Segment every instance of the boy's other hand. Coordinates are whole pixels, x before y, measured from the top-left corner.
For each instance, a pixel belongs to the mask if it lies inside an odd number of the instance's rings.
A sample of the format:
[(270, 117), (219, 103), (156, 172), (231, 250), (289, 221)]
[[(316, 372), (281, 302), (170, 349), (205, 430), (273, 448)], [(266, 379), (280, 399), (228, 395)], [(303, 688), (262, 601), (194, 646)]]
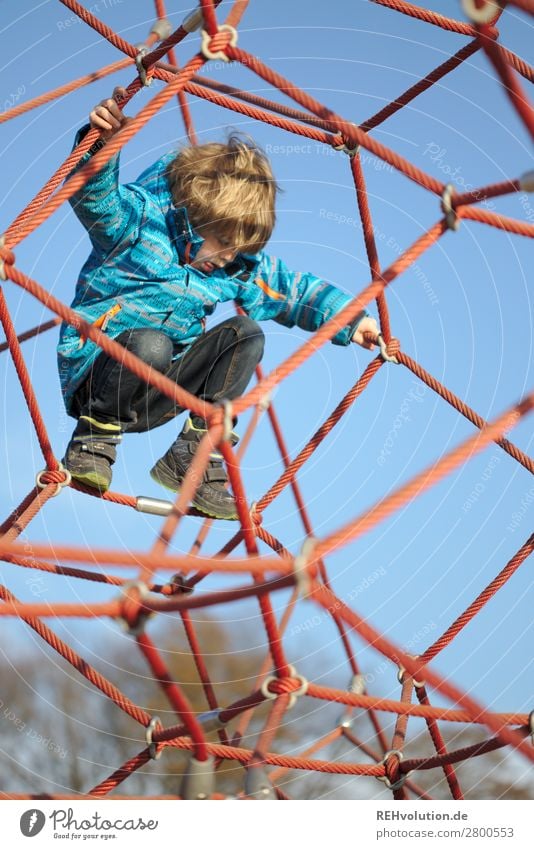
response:
[(367, 316), (362, 319), (352, 337), (352, 341), (369, 350), (374, 350), (379, 333), (379, 329), (376, 320), (369, 316)]
[(91, 127), (100, 130), (102, 136), (105, 140), (109, 140), (129, 120), (123, 113), (119, 104), (127, 95), (126, 89), (118, 85), (114, 90), (111, 98), (104, 99), (90, 112), (89, 119)]

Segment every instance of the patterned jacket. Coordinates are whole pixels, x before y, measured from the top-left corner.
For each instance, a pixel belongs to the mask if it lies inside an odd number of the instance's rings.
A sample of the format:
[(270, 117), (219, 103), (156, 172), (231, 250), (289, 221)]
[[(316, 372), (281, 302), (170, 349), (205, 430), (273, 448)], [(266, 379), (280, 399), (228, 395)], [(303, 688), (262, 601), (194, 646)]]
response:
[[(229, 266), (207, 275), (190, 265), (203, 241), (191, 228), (186, 209), (174, 207), (166, 176), (166, 168), (177, 153), (169, 153), (144, 171), (135, 183), (119, 185), (119, 155), (114, 156), (71, 200), (74, 211), (88, 232), (92, 243), (92, 251), (81, 271), (71, 307), (81, 316), (114, 338), (128, 329), (148, 327), (161, 330), (174, 341), (176, 358), (204, 332), (205, 320), (215, 309), (217, 303), (234, 300), (254, 321), (272, 319), (288, 327), (296, 326), (312, 332), (349, 304), (351, 297), (313, 274), (290, 271), (282, 261), (261, 252), (255, 255), (239, 254)], [(81, 336), (74, 326), (62, 323), (58, 348), (59, 375), (65, 404), (70, 413), (73, 393), (83, 383), (92, 364), (102, 350), (92, 341)], [(348, 345), (359, 322), (365, 314), (365, 310), (331, 339), (335, 344)], [(87, 129), (83, 128), (78, 134), (77, 141)]]

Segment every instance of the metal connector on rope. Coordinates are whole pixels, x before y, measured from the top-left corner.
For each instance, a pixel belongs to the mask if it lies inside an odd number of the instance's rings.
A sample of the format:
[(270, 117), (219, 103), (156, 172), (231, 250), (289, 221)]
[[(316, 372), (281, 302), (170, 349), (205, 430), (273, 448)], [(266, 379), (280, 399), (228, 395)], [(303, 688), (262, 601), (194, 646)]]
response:
[(294, 559), (293, 564), (293, 573), (297, 590), (300, 597), (304, 597), (309, 594), (311, 586), (311, 581), (308, 569), (310, 558), (317, 542), (316, 538), (310, 536), (305, 539), (300, 552)]
[(522, 175), (519, 180), (519, 185), (521, 190), (527, 192), (534, 192), (534, 169)]
[(148, 514), (166, 517), (172, 513), (174, 506), (172, 502), (166, 500), (143, 496), (138, 496), (136, 499), (135, 508), (138, 512), (142, 512)]
[(150, 33), (155, 35), (160, 42), (165, 40), (171, 35), (172, 31), (172, 27), (168, 19), (164, 18), (160, 18), (154, 22), (151, 28)]
[(531, 738), (531, 742), (534, 747), (534, 710), (530, 712), (528, 721), (529, 725), (529, 730)]
[(162, 727), (161, 721), (158, 716), (154, 716), (146, 728), (145, 738), (146, 738), (147, 745), (151, 759), (158, 760), (162, 754), (162, 749), (158, 750), (157, 745), (152, 739), (153, 733), (158, 727)]
[(350, 158), (352, 158), (357, 155), (360, 149), (360, 145), (356, 144), (353, 148), (349, 148), (345, 142), (341, 143), (343, 144), (337, 145), (332, 146), (334, 150), (345, 152)]
[(150, 48), (144, 44), (137, 45), (138, 52), (135, 58), (135, 62), (141, 82), (143, 86), (150, 86), (152, 83), (152, 76), (148, 77), (147, 70), (143, 64), (143, 57), (150, 52)]
[(183, 776), (179, 795), (185, 800), (205, 800), (210, 798), (213, 794), (215, 785), (214, 764), (214, 760), (213, 756), (209, 756), (205, 761), (199, 761), (193, 756), (190, 757), (187, 770)]
[(460, 220), (452, 203), (452, 198), (454, 191), (454, 186), (450, 183), (446, 185), (441, 198), (441, 208), (445, 215), (446, 221), (448, 228), (455, 231), (458, 230), (460, 224)]
[[(417, 688), (425, 687), (426, 682), (423, 680), (417, 680), (408, 672), (403, 665), (399, 664), (397, 675), (398, 680), (400, 684), (403, 684), (403, 679), (405, 674), (409, 674), (412, 678), (413, 685)], [(418, 656), (414, 655), (406, 655), (414, 660), (419, 660)]]
[[(305, 694), (308, 690), (309, 682), (304, 676), (297, 674), (295, 667), (289, 664), (290, 676), (288, 677), (295, 678), (300, 681), (300, 686), (298, 689), (287, 694), (290, 696), (287, 709), (291, 709), (295, 704), (298, 697)], [(260, 688), (260, 692), (267, 699), (273, 700), (278, 698), (280, 694), (273, 692), (269, 689), (269, 685), (273, 682), (277, 682), (281, 680), (278, 675), (270, 675), (265, 678)]]
[(380, 355), (384, 361), (390, 363), (399, 364), (398, 358), (389, 354), (387, 350), (387, 344), (382, 334), (378, 333), (377, 342), (379, 346), (380, 350)]
[(223, 409), (223, 434), (222, 438), (225, 442), (230, 440), (233, 430), (233, 409), (232, 402), (224, 398), (220, 403)]
[[(60, 462), (58, 465), (58, 471), (64, 474), (64, 480), (60, 482), (56, 482), (56, 488), (52, 495), (53, 498), (58, 495), (64, 487), (69, 486), (72, 480), (71, 474)], [(42, 480), (43, 476), (50, 473), (50, 469), (44, 469), (37, 474), (35, 480), (36, 486), (40, 489), (44, 489), (48, 484)]]
[(196, 719), (201, 725), (204, 731), (208, 732), (213, 731), (217, 731), (225, 727), (226, 723), (221, 720), (220, 717), (221, 709), (214, 709), (197, 715)]
[[(146, 622), (153, 614), (149, 611), (143, 611), (139, 613), (136, 623), (132, 624), (121, 614), (117, 617), (123, 628), (130, 634), (134, 636), (138, 636), (144, 632)], [(149, 590), (146, 584), (141, 581), (129, 581), (122, 585), (122, 591), (120, 599), (124, 604), (126, 593), (130, 590), (134, 589), (138, 591), (141, 602), (149, 595)]]
[(474, 24), (489, 24), (501, 10), (502, 7), (500, 3), (495, 0), (486, 0), (485, 5), (479, 8), (476, 4), (475, 0), (462, 0), (462, 4), (464, 12)]
[[(365, 692), (365, 676), (359, 673), (353, 675), (349, 683), (348, 691), (356, 695), (363, 695)], [(355, 716), (348, 714), (346, 710), (341, 716), (338, 725), (342, 728), (352, 728)], [(352, 712), (353, 708), (349, 706), (348, 710)]]
[(186, 32), (190, 33), (200, 28), (203, 22), (202, 10), (198, 8), (186, 16), (183, 21), (181, 25)]
[[(392, 783), (387, 775), (379, 776), (374, 776), (380, 781), (384, 782), (389, 789), (394, 791), (402, 787), (412, 771), (407, 772), (402, 774), (398, 780)], [(395, 756), (398, 758), (399, 762), (403, 760), (404, 756), (402, 751), (395, 749), (385, 751), (383, 758), (378, 764), (386, 766), (387, 761), (391, 756)]]
[(257, 800), (275, 800), (277, 797), (271, 782), (269, 778), (265, 767), (261, 765), (253, 765), (246, 769), (245, 785), (244, 788), (245, 796)]
[[(202, 30), (201, 35), (201, 51), (205, 58), (209, 60), (220, 60), (226, 62), (230, 62), (230, 59), (223, 50), (213, 51), (209, 48), (212, 41), (212, 37), (206, 30)], [(218, 28), (218, 32), (229, 32), (231, 36), (228, 44), (233, 47), (236, 46), (238, 38), (237, 30), (232, 26), (228, 24), (220, 24)]]

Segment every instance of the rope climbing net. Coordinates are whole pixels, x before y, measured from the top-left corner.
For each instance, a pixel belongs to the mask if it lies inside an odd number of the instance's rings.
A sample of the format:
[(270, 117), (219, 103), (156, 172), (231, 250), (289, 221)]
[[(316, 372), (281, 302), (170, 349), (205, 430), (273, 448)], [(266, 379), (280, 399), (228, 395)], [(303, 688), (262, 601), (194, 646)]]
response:
[[(488, 585), (426, 650), (415, 657), (394, 644), (333, 592), (326, 565), (327, 556), (364, 535), (493, 442), (532, 474), (534, 461), (504, 435), (534, 407), (534, 391), (493, 421), (486, 421), (407, 354), (391, 331), (386, 289), (444, 235), (466, 219), (528, 238), (534, 236), (534, 225), (479, 207), (482, 201), (516, 192), (534, 191), (534, 172), (461, 193), (431, 176), (370, 135), (372, 131), (479, 51), (487, 56), (520, 120), (534, 137), (534, 114), (520, 78), (533, 82), (534, 69), (500, 43), (497, 23), (508, 7), (534, 14), (534, 0), (463, 0), (469, 24), (400, 0), (371, 0), (381, 6), (467, 38), (466, 45), (365, 122), (355, 126), (242, 48), (237, 30), (249, 0), (235, 0), (223, 24), (218, 19), (219, 0), (206, 0), (172, 33), (163, 0), (155, 0), (156, 21), (145, 44), (132, 45), (75, 0), (59, 1), (122, 53), (124, 58), (1, 114), (2, 123), (120, 70), (130, 69), (136, 74), (127, 88), (126, 102), (155, 78), (165, 84), (130, 121), (65, 182), (65, 178), (99, 137), (92, 129), (2, 235), (0, 243), (0, 276), (38, 299), (56, 317), (18, 336), (4, 296), (0, 290), (0, 316), (6, 339), (0, 350), (10, 351), (45, 463), (29, 493), (0, 526), (0, 559), (20, 567), (110, 585), (112, 600), (93, 604), (20, 602), (6, 586), (0, 586), (0, 615), (20, 618), (117, 707), (145, 729), (147, 745), (86, 793), (92, 796), (106, 796), (169, 746), (191, 752), (178, 795), (184, 799), (213, 797), (217, 767), (227, 759), (246, 768), (244, 795), (257, 798), (287, 798), (278, 781), (288, 769), (352, 776), (373, 776), (385, 782), (395, 799), (431, 798), (410, 776), (421, 770), (441, 770), (454, 799), (464, 798), (454, 764), (507, 746), (534, 762), (534, 713), (495, 713), (436, 672), (433, 662), (507, 582), (534, 550), (532, 534)], [(71, 309), (17, 267), (15, 249), (177, 95), (189, 141), (196, 142), (187, 94), (345, 153), (355, 187), (371, 280), (342, 312), (330, 320), (269, 375), (258, 369), (256, 385), (230, 405), (214, 405), (201, 401), (149, 367)], [(109, 491), (101, 496), (73, 481), (56, 457), (22, 351), (21, 343), (56, 326), (61, 320), (74, 325), (109, 355), (183, 407), (205, 418), (209, 427), (174, 503)], [(476, 427), (474, 435), (364, 512), (324, 536), (316, 536), (296, 476), (382, 368), (389, 362), (402, 365)], [(297, 455), (290, 458), (273, 404), (267, 401), (274, 389), (372, 301), (376, 301), (381, 329), (381, 350)], [(110, 550), (32, 542), (30, 557), (19, 538), (28, 526), (67, 487), (118, 505), (166, 517), (150, 551)], [(48, 617), (111, 617), (126, 624), (178, 720), (168, 727), (131, 700), (62, 640), (43, 620)], [(254, 685), (232, 704), (220, 704), (205, 663), (191, 612), (248, 597), (258, 604), (269, 650)], [(387, 268), (381, 266), (360, 153), (363, 148), (435, 196), (441, 211), (437, 220)], [(325, 612), (338, 630), (352, 682), (346, 691), (307, 681), (290, 662), (283, 636), (296, 605), (305, 598)], [(222, 453), (239, 510), (238, 529), (214, 557), (201, 554), (213, 522), (206, 520), (187, 555), (169, 552), (215, 445)], [(176, 612), (181, 618), (206, 699), (206, 712), (196, 713), (144, 626), (149, 615)], [(298, 755), (276, 754), (273, 744), (288, 711), (299, 698), (344, 705), (346, 718)], [(262, 414), (268, 416), (280, 453), (283, 470), (273, 485), (251, 506), (243, 484), (242, 461)], [(369, 694), (350, 636), (356, 635), (398, 669), (400, 692), (396, 701)], [(211, 59), (239, 63), (296, 103), (295, 109), (198, 74)], [(306, 542), (295, 556), (270, 532), (263, 513), (286, 490), (293, 495)], [(475, 724), (487, 732), (484, 741), (450, 751), (441, 729), (444, 722)], [(425, 721), (433, 751), (424, 758), (405, 757), (404, 744), (409, 720), (416, 717)], [(208, 576), (219, 573), (242, 577), (238, 587), (196, 594), (192, 591)], [(358, 737), (350, 719), (353, 708), (367, 712), (377, 740), (374, 748)], [(258, 706), (271, 705), (253, 749), (240, 746)], [(321, 760), (316, 755), (342, 737), (354, 746), (354, 759)], [(253, 412), (239, 450), (230, 443), (232, 416)], [(191, 41), (201, 29), (201, 49), (179, 68), (175, 53), (176, 44)], [(289, 601), (281, 619), (276, 616), (271, 595), (289, 590)], [(134, 582), (104, 572), (126, 567), (138, 572)], [(380, 719), (383, 713), (395, 715), (393, 735), (387, 734)], [(453, 707), (432, 705), (433, 693), (451, 702)], [(156, 572), (170, 576), (165, 583), (155, 583)], [(244, 546), (245, 556), (235, 557), (237, 547)]]

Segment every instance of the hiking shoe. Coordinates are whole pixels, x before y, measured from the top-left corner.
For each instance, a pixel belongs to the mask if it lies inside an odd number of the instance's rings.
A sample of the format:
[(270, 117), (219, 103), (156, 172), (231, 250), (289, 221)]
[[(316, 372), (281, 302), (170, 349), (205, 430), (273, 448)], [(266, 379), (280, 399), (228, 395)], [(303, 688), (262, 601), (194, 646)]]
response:
[(112, 477), (111, 467), (116, 460), (116, 446), (121, 442), (121, 430), (120, 425), (108, 423), (102, 423), (88, 416), (81, 416), (74, 431), (62, 462), (65, 467), (71, 474), (73, 479), (87, 486), (104, 492), (109, 488)]
[[(175, 492), (179, 491), (201, 440), (207, 432), (204, 420), (197, 417), (188, 419), (180, 435), (166, 453), (154, 466), (150, 472), (151, 477), (159, 484)], [(195, 509), (205, 515), (215, 519), (236, 520), (238, 516), (235, 499), (225, 486), (228, 482), (228, 477), (222, 463), (222, 455), (212, 451), (208, 465), (191, 503)], [(238, 440), (237, 434), (231, 434), (231, 444), (236, 444)]]

